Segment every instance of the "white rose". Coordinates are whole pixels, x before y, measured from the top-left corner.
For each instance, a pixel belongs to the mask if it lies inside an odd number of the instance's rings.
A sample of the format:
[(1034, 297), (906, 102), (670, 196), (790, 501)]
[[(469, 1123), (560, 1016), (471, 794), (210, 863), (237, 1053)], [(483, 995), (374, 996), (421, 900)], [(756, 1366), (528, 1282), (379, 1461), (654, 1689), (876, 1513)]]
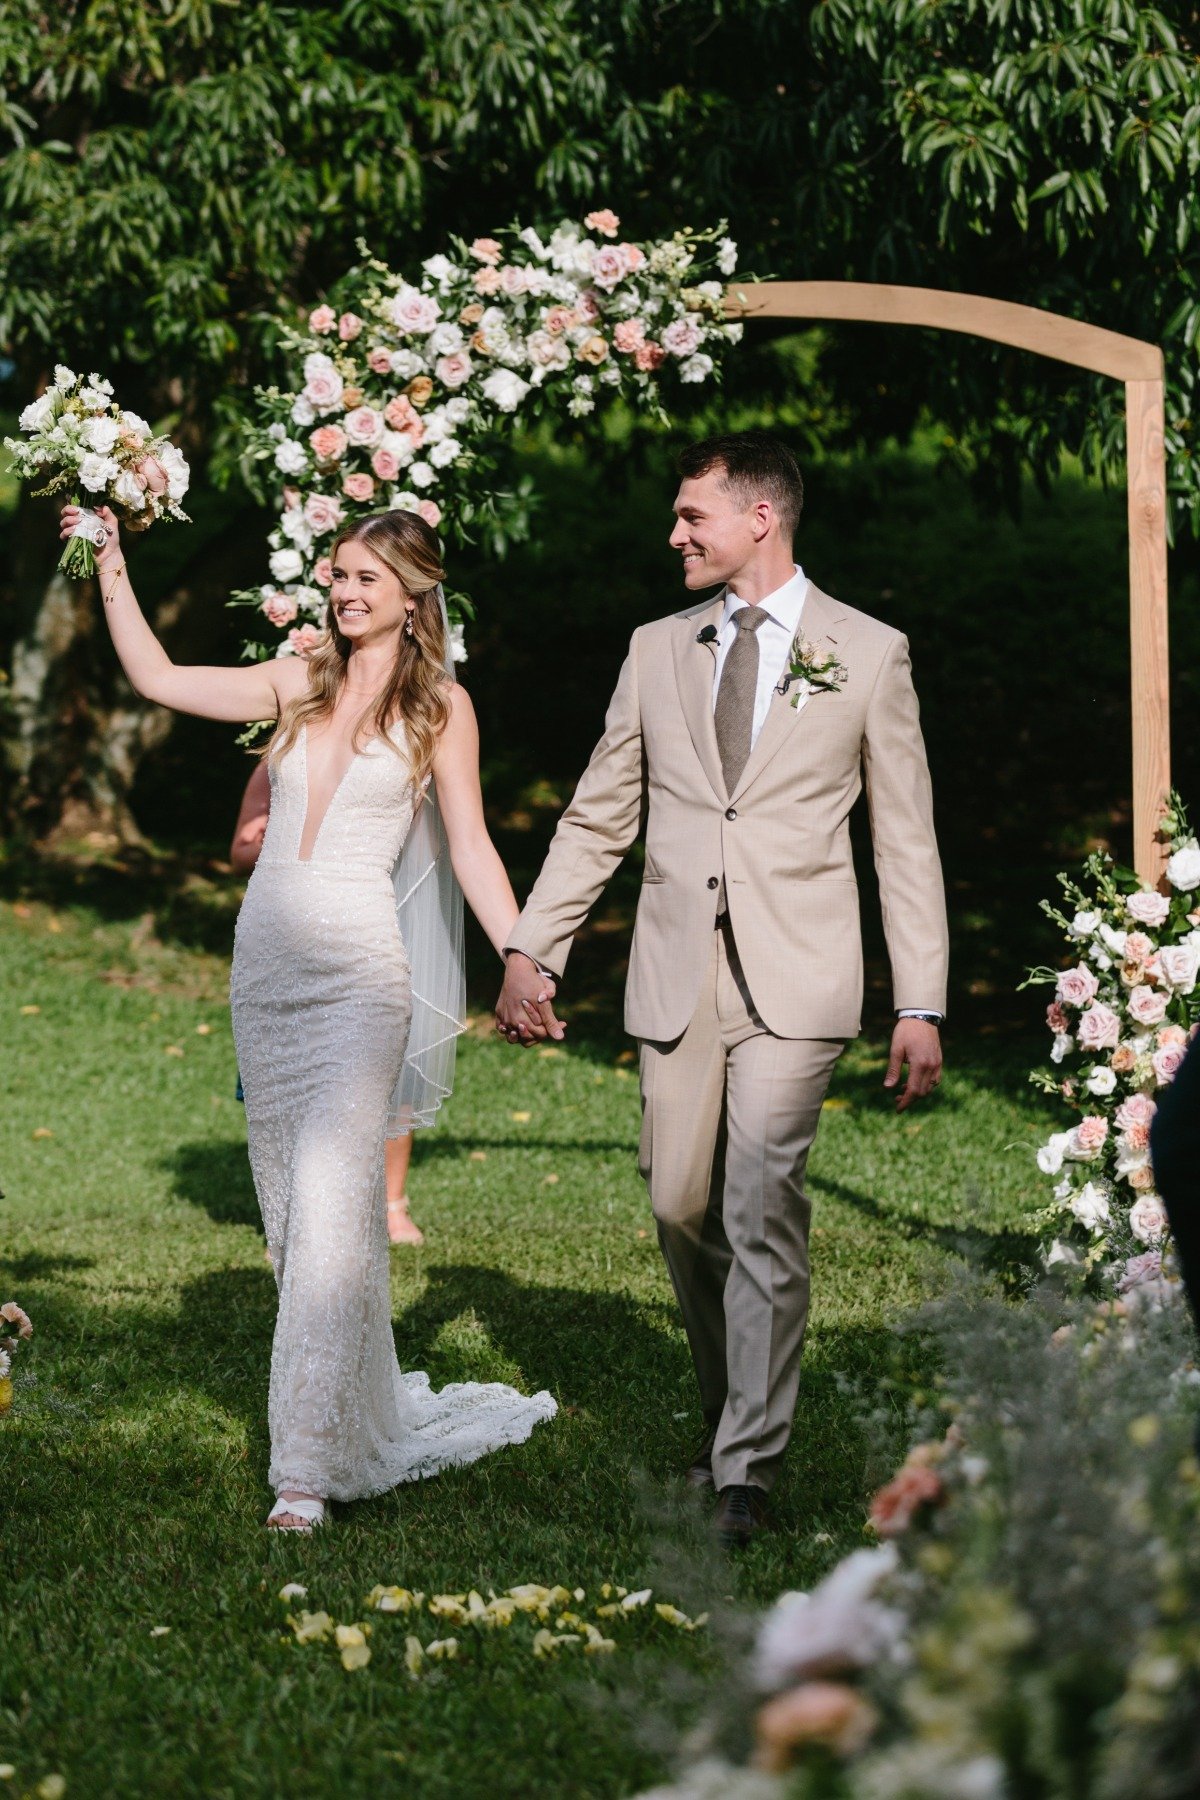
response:
[(414, 334), (428, 334), (437, 323), (441, 309), (438, 301), (409, 284), (404, 284), (387, 305), (393, 323), (403, 332)]
[(1061, 1241), (1056, 1239), (1052, 1243), (1045, 1259), (1046, 1267), (1052, 1267), (1058, 1265), (1075, 1266), (1079, 1264), (1080, 1258), (1075, 1250)]
[(316, 416), (315, 408), (304, 394), (299, 394), (293, 403), (290, 415), (293, 423), (301, 427), (306, 427), (311, 425), (315, 422)]
[(1101, 920), (1101, 913), (1096, 910), (1081, 910), (1075, 914), (1070, 927), (1071, 936), (1082, 938), (1092, 935), (1097, 929)]
[(1175, 889), (1182, 891), (1190, 891), (1200, 885), (1200, 844), (1193, 838), (1181, 845), (1168, 860), (1166, 870), (1167, 878)]
[(190, 468), (182, 452), (172, 443), (168, 441), (162, 444), (157, 453), (158, 459), (168, 478), (168, 499), (176, 503), (186, 494), (190, 481)]
[(685, 383), (701, 383), (712, 373), (714, 366), (712, 358), (703, 352), (698, 352), (684, 361), (680, 367), (680, 379)]
[(113, 498), (122, 507), (135, 512), (142, 510), (146, 504), (146, 494), (130, 469), (124, 469), (119, 474), (113, 486)]
[(1141, 1196), (1130, 1211), (1129, 1224), (1133, 1235), (1140, 1241), (1147, 1244), (1160, 1242), (1168, 1230), (1168, 1219), (1162, 1203), (1156, 1194), (1148, 1192)]
[(1147, 1147), (1135, 1148), (1121, 1145), (1121, 1139), (1118, 1139), (1118, 1153), (1115, 1168), (1118, 1176), (1125, 1178), (1149, 1166), (1150, 1162), (1150, 1153)]
[(1126, 941), (1128, 934), (1102, 922), (1098, 928), (1098, 934), (1100, 938), (1112, 957), (1119, 961), (1123, 959)]
[(112, 450), (120, 435), (120, 423), (110, 417), (98, 417), (86, 420), (81, 427), (80, 435), (83, 442), (89, 449), (103, 456), (107, 456)]
[(304, 446), (297, 440), (286, 438), (276, 446), (274, 459), (276, 467), (285, 475), (298, 476), (305, 472), (307, 465), (307, 456)]
[(311, 549), (314, 539), (314, 533), (301, 507), (293, 507), (288, 509), (281, 515), (279, 528), (285, 538), (289, 539), (299, 551), (306, 552)]
[(1108, 1066), (1096, 1066), (1090, 1071), (1085, 1084), (1089, 1093), (1096, 1096), (1108, 1096), (1116, 1090), (1117, 1080), (1115, 1072)]
[(1086, 1229), (1094, 1231), (1110, 1222), (1111, 1216), (1108, 1200), (1103, 1190), (1090, 1180), (1070, 1201), (1070, 1210)]
[(298, 550), (291, 548), (283, 548), (274, 552), (269, 561), (269, 569), (274, 579), (281, 583), (298, 580), (304, 570), (304, 559)]
[(410, 490), (399, 492), (393, 490), (390, 500), (391, 510), (416, 511), (420, 503), (418, 494)]
[(82, 485), (93, 493), (103, 493), (111, 482), (115, 481), (119, 473), (119, 465), (110, 457), (93, 454), (85, 455), (79, 466), (79, 478)]
[(489, 374), (481, 384), (481, 390), (485, 398), (502, 413), (514, 413), (530, 390), (529, 385), (512, 371), (507, 369), (498, 369)]
[(409, 478), (415, 488), (420, 489), (432, 486), (436, 481), (436, 475), (435, 471), (428, 461), (419, 461), (413, 463), (409, 470)]
[(456, 275), (456, 266), (443, 254), (437, 254), (425, 260), (422, 265), (423, 273), (443, 287)]
[(153, 436), (152, 428), (148, 422), (139, 415), (128, 409), (124, 409), (121, 416), (126, 429), (144, 438), (148, 439)]
[(1057, 1175), (1061, 1170), (1064, 1157), (1070, 1144), (1072, 1134), (1068, 1131), (1053, 1134), (1044, 1146), (1037, 1151), (1037, 1164), (1040, 1171), (1047, 1175)]
[(392, 373), (402, 380), (410, 380), (416, 376), (426, 372), (427, 366), (424, 359), (414, 351), (405, 349), (394, 352), (391, 358)]
[(429, 461), (437, 468), (446, 467), (458, 457), (463, 447), (456, 439), (448, 438), (435, 443), (429, 451)]
[(57, 398), (53, 391), (48, 391), (23, 409), (19, 417), (20, 430), (32, 433), (43, 431), (54, 420)]
[(426, 355), (430, 360), (462, 350), (465, 342), (464, 334), (457, 324), (446, 321), (437, 325), (427, 340)]
[(450, 634), (450, 646), (451, 660), (455, 663), (465, 662), (467, 658), (467, 653), (464, 636), (464, 627), (462, 622), (452, 624)]
[(733, 275), (737, 262), (737, 246), (735, 241), (727, 237), (719, 241), (716, 255), (717, 265), (721, 274), (727, 277)]
[(446, 418), (452, 425), (457, 426), (463, 423), (469, 418), (471, 411), (471, 404), (469, 400), (463, 397), (456, 397), (446, 403), (444, 410)]
[(1162, 974), (1174, 991), (1180, 994), (1190, 994), (1195, 988), (1200, 971), (1200, 947), (1187, 940), (1176, 945), (1162, 948), (1158, 953), (1158, 961)]

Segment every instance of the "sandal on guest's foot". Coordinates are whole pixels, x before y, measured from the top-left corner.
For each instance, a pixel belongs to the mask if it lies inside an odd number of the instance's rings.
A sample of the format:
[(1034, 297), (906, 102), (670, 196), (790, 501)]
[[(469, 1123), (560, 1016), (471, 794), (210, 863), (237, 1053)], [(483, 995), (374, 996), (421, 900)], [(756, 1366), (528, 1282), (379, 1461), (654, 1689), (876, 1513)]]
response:
[(389, 1241), (396, 1245), (422, 1246), (425, 1240), (424, 1235), (410, 1215), (408, 1208), (408, 1200), (406, 1196), (387, 1200), (387, 1225)]
[(326, 1510), (324, 1500), (314, 1497), (295, 1498), (289, 1499), (281, 1496), (276, 1500), (266, 1522), (268, 1528), (279, 1531), (290, 1531), (311, 1535), (315, 1528), (326, 1524)]

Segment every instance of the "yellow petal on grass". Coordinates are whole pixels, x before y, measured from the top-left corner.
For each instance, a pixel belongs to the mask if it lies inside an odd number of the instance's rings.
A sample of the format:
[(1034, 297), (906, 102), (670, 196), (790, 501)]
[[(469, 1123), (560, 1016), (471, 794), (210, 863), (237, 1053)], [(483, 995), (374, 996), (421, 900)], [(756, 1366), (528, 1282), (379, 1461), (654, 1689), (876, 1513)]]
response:
[(34, 1129), (31, 1135), (34, 1140), (48, 1140), (53, 1138), (54, 1132), (48, 1128), (40, 1127)]
[(469, 1160), (476, 1162), (483, 1162), (487, 1160), (487, 1152), (480, 1150), (476, 1150), (469, 1153)]
[(35, 1004), (25, 1005), (20, 1008), (20, 1014), (23, 1016), (31, 1016), (40, 1014), (41, 1010), (40, 1006)]
[(185, 1052), (181, 1046), (172, 1044), (164, 1045), (164, 1052), (166, 1055), (178, 1058), (184, 1058)]
[(639, 1609), (650, 1600), (653, 1589), (647, 1589), (622, 1595), (621, 1606), (623, 1611), (628, 1612)]
[(450, 1624), (461, 1625), (469, 1623), (470, 1615), (466, 1603), (466, 1596), (443, 1594), (431, 1596), (428, 1605), (428, 1610), (431, 1616), (447, 1620)]
[(694, 1631), (702, 1627), (707, 1622), (708, 1614), (701, 1614), (694, 1620), (680, 1609), (669, 1603), (656, 1603), (654, 1610), (657, 1616), (677, 1628), (689, 1631)]
[(426, 1647), (426, 1654), (435, 1660), (456, 1660), (459, 1650), (459, 1642), (454, 1636), (443, 1639), (433, 1640)]
[(339, 1651), (343, 1668), (349, 1671), (367, 1666), (371, 1659), (371, 1651), (366, 1641), (366, 1635), (362, 1627), (354, 1625), (338, 1625), (335, 1630), (335, 1641)]
[(419, 1611), (425, 1599), (424, 1593), (415, 1593), (402, 1587), (377, 1585), (368, 1596), (365, 1603), (367, 1607), (383, 1613), (406, 1614), (412, 1611)]
[(845, 1097), (827, 1097), (822, 1103), (822, 1110), (836, 1111), (849, 1110), (853, 1103)]
[(616, 1641), (606, 1637), (595, 1627), (585, 1622), (583, 1628), (585, 1634), (584, 1653), (589, 1655), (610, 1653), (616, 1649)]
[(419, 1638), (414, 1635), (407, 1635), (405, 1642), (405, 1665), (409, 1674), (415, 1678), (420, 1676), (424, 1668), (426, 1660), (424, 1649)]
[(563, 1056), (563, 1051), (557, 1047), (542, 1047), (538, 1053), (539, 1057), (544, 1059), (557, 1058)]
[(543, 1185), (555, 1185), (559, 1183), (561, 1177), (556, 1173), (550, 1173), (543, 1177)]
[(279, 1592), (279, 1599), (286, 1602), (295, 1599), (307, 1598), (308, 1590), (304, 1584), (296, 1582), (288, 1582)]
[(208, 1023), (200, 1023), (195, 1028), (195, 1034), (203, 1036), (212, 1035), (214, 1027)]
[(308, 1643), (320, 1641), (326, 1638), (334, 1628), (334, 1619), (325, 1611), (312, 1612), (302, 1611), (298, 1618), (290, 1620), (297, 1642)]
[(510, 1114), (511, 1122), (524, 1123), (530, 1122), (533, 1114), (529, 1111), (520, 1110), (514, 1111)]
[(67, 1788), (66, 1779), (60, 1774), (56, 1773), (45, 1776), (34, 1791), (39, 1800), (62, 1800)]
[(151, 1628), (149, 1634), (151, 1638), (159, 1638), (170, 1634), (171, 1627), (159, 1625)]

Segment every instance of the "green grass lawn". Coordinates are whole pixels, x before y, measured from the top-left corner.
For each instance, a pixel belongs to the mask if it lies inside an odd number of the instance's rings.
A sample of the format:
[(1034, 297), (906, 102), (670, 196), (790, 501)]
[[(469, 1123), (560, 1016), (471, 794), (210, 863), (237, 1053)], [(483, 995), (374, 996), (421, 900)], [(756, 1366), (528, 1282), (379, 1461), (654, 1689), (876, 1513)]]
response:
[(404, 1671), (404, 1622), (379, 1619), (369, 1669), (346, 1674), (330, 1648), (283, 1642), (280, 1584), (304, 1580), (312, 1606), (353, 1622), (374, 1583), (454, 1591), (536, 1581), (586, 1587), (651, 1584), (691, 1612), (806, 1584), (860, 1539), (871, 1462), (850, 1384), (872, 1390), (895, 1365), (889, 1323), (919, 1296), (924, 1263), (966, 1244), (1006, 1258), (1035, 1196), (1031, 1153), (1048, 1118), (1022, 1078), (1039, 1046), (1003, 1036), (950, 1040), (951, 1067), (940, 1099), (921, 1114), (898, 1120), (881, 1097), (882, 1046), (864, 1039), (842, 1061), (813, 1161), (815, 1296), (796, 1430), (769, 1534), (733, 1565), (714, 1554), (672, 1482), (700, 1429), (689, 1362), (636, 1169), (637, 1082), (610, 1025), (554, 1054), (515, 1053), (475, 1029), (462, 1044), (458, 1088), (443, 1126), (418, 1145), (412, 1192), (428, 1246), (392, 1254), (394, 1317), (400, 1360), (444, 1380), (493, 1377), (555, 1392), (561, 1413), (526, 1444), (438, 1480), (338, 1511), (332, 1529), (310, 1541), (268, 1538), (266, 1390), (274, 1301), (245, 1154), (226, 998), (225, 944), (235, 896), (194, 872), (153, 915), (140, 916), (150, 884), (132, 877), (29, 885), (9, 869), (0, 914), (3, 1055), (0, 1183), (5, 1191), (0, 1287), (30, 1311), (37, 1331), (0, 1437), (5, 1452), (0, 1749), (20, 1794), (59, 1771), (73, 1794), (225, 1796), (631, 1794), (663, 1773), (662, 1737), (632, 1729), (631, 1713), (686, 1705), (686, 1672), (702, 1681), (718, 1664), (711, 1631), (688, 1637), (649, 1619), (625, 1627), (615, 1656), (534, 1661), (520, 1632), (464, 1640), (464, 1657), (417, 1684)]

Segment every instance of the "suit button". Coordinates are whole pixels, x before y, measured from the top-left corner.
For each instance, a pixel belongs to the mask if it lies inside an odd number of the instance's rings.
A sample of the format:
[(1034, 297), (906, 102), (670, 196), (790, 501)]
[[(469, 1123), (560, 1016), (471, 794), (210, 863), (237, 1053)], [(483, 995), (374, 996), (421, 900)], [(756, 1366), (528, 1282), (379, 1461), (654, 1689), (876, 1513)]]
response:
[(711, 890), (716, 890), (719, 886), (719, 877), (713, 876), (707, 879), (707, 887)]
[(738, 815), (736, 809), (731, 807), (726, 810), (725, 815), (726, 819), (731, 821), (736, 819)]

